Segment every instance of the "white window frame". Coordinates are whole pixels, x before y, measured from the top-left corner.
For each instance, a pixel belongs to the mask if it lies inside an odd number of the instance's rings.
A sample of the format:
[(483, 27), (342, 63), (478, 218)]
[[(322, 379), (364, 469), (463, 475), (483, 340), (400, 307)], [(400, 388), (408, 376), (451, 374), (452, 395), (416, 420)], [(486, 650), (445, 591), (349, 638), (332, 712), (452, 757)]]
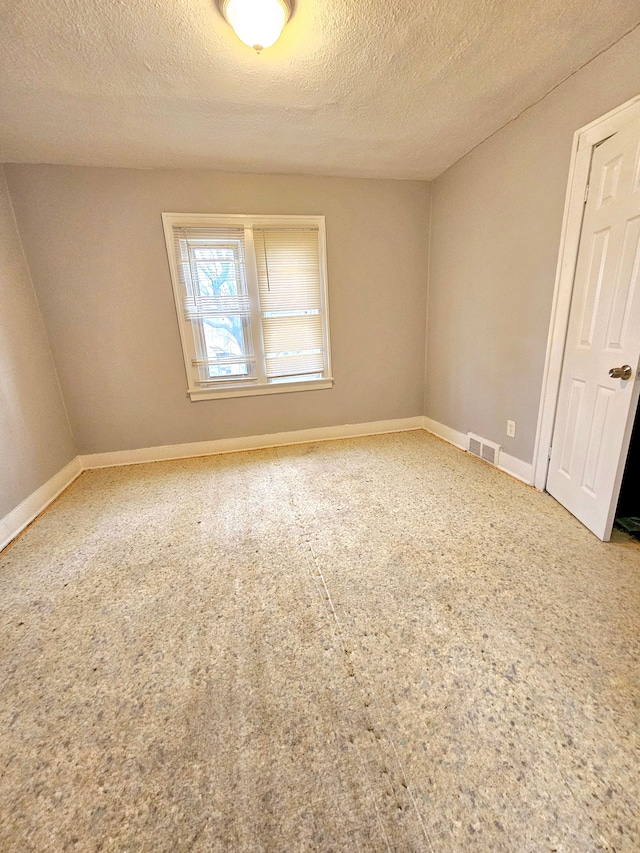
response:
[[(162, 213), (162, 219), (187, 381), (187, 393), (192, 401), (329, 389), (333, 387), (334, 382), (331, 369), (325, 223), (325, 216), (261, 215), (237, 214), (232, 215), (205, 214)], [(256, 360), (255, 378), (241, 380), (237, 382), (228, 379), (220, 380), (220, 384), (200, 388), (194, 381), (193, 361), (196, 357), (194, 338), (191, 322), (186, 319), (184, 309), (184, 293), (173, 249), (175, 226), (200, 228), (213, 227), (244, 227), (246, 252), (245, 263), (247, 282), (251, 306), (251, 332)], [(253, 227), (318, 227), (318, 245), (321, 311), (323, 318), (323, 345), (325, 364), (322, 378), (280, 382), (268, 382), (264, 370), (264, 356), (255, 253), (253, 246)]]

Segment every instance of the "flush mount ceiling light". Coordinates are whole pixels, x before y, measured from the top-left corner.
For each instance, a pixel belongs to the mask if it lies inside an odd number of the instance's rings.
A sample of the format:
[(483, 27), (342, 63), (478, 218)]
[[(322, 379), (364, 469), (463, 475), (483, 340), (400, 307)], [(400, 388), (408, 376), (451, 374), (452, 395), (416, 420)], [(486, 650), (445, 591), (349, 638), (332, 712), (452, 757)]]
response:
[(278, 39), (291, 13), (291, 8), (289, 0), (222, 0), (222, 12), (240, 40), (247, 45), (254, 48), (258, 52), (273, 45)]

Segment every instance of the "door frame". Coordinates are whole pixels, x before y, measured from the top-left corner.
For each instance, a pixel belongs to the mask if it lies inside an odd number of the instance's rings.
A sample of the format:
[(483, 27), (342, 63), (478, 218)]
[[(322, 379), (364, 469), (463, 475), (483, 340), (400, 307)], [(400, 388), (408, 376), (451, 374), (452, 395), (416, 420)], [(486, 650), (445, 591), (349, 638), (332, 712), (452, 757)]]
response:
[(550, 452), (557, 406), (576, 266), (583, 219), (585, 199), (594, 147), (640, 115), (640, 94), (575, 132), (573, 140), (552, 306), (533, 457), (534, 487), (544, 491), (547, 481)]

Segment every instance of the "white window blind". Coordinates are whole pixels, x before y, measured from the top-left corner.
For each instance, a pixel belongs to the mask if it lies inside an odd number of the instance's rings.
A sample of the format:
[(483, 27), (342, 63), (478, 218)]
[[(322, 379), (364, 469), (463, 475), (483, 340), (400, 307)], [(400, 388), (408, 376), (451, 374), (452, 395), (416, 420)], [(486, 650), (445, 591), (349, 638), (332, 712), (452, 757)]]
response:
[(254, 236), (266, 371), (268, 379), (320, 373), (324, 369), (323, 322), (321, 306), (321, 288), (318, 252), (318, 229), (268, 228), (255, 228)]
[(162, 214), (188, 380), (188, 390), (192, 399), (255, 393), (276, 393), (314, 387), (331, 388), (327, 295), (324, 250), (324, 217), (259, 217)]

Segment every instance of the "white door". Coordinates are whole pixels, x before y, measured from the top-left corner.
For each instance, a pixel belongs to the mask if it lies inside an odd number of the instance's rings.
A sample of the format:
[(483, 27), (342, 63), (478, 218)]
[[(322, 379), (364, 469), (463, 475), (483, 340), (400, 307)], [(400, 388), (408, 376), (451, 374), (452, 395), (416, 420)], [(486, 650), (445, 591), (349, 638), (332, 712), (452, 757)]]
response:
[[(607, 541), (611, 533), (640, 386), (637, 381), (640, 356), (640, 123), (638, 119), (595, 148), (591, 168), (589, 193), (585, 209), (573, 291), (547, 485), (547, 490), (598, 537)], [(621, 373), (629, 379), (610, 377), (610, 369), (629, 367)]]

